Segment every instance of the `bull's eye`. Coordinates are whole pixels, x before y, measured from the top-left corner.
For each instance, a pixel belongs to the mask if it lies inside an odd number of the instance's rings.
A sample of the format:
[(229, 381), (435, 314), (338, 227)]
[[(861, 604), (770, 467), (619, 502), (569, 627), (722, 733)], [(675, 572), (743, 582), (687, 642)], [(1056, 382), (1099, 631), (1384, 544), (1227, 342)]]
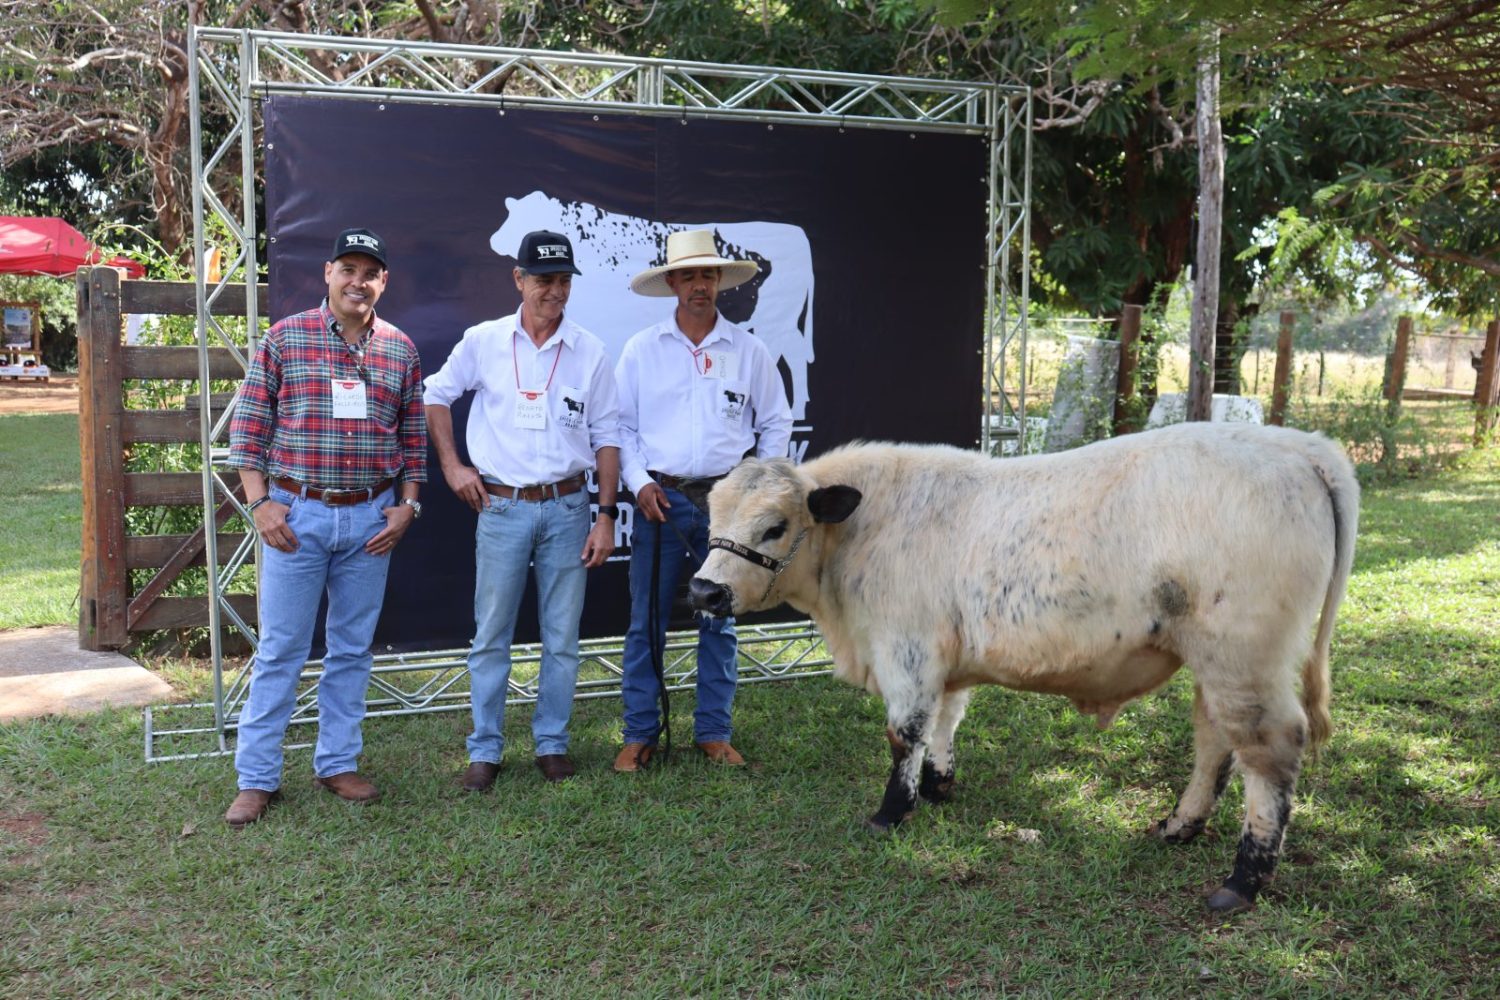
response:
[(785, 521), (781, 521), (764, 532), (761, 541), (764, 542), (778, 539), (784, 535), (786, 531), (787, 525)]

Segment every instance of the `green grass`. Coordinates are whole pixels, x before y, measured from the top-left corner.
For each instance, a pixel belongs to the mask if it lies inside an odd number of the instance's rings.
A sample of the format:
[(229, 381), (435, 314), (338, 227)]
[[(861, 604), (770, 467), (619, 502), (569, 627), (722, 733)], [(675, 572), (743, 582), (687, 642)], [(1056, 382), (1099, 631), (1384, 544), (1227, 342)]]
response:
[[(1238, 834), (1240, 791), (1234, 782), (1206, 836), (1183, 848), (1158, 844), (1144, 830), (1169, 810), (1190, 769), (1189, 680), (1184, 674), (1099, 734), (1061, 700), (983, 689), (960, 732), (959, 797), (942, 808), (925, 807), (892, 838), (865, 835), (859, 821), (876, 807), (888, 764), (880, 702), (828, 679), (745, 687), (738, 697), (736, 743), (753, 761), (747, 770), (715, 769), (687, 755), (633, 778), (608, 771), (617, 740), (617, 701), (580, 702), (573, 727), (578, 780), (546, 787), (529, 765), (528, 709), (513, 709), (507, 723), (513, 746), (494, 795), (471, 800), (457, 793), (466, 717), (456, 714), (371, 721), (362, 766), (386, 791), (382, 802), (355, 809), (309, 787), (309, 753), (289, 755), (286, 800), (262, 823), (236, 835), (219, 821), (234, 786), (228, 759), (144, 765), (135, 713), (0, 725), (0, 996), (990, 996), (1493, 997), (1500, 941), (1500, 467), (1494, 455), (1466, 468), (1366, 492), (1358, 563), (1334, 646), (1334, 740), (1304, 774), (1281, 869), (1256, 911), (1224, 923), (1205, 916), (1202, 898), (1228, 872)], [(690, 698), (674, 702), (678, 746), (689, 741)]]
[(76, 623), (82, 512), (78, 419), (74, 414), (8, 415), (0, 418), (0, 510), (5, 525), (0, 553), (0, 629), (42, 625)]

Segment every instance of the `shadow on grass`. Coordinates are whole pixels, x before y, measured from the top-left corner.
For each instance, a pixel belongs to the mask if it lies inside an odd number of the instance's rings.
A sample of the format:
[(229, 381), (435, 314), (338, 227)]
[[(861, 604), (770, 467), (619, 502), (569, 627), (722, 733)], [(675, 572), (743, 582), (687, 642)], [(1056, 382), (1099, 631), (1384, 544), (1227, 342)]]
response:
[(1500, 540), (1500, 475), (1478, 475), (1467, 478), (1462, 495), (1419, 482), (1366, 493), (1362, 507), (1359, 537), (1356, 548), (1356, 573), (1383, 570), (1410, 559), (1414, 550), (1425, 560), (1433, 561), (1470, 552)]

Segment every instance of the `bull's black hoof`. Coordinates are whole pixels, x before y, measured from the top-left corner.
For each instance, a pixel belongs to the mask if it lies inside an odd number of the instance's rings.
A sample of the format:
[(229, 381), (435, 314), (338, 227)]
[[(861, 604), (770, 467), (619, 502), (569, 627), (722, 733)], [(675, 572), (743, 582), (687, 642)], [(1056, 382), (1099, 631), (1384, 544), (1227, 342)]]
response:
[(1247, 898), (1239, 893), (1227, 887), (1221, 887), (1212, 894), (1206, 902), (1207, 909), (1214, 914), (1222, 916), (1227, 916), (1251, 910), (1255, 905), (1253, 898)]
[(953, 799), (956, 785), (954, 781), (945, 781), (922, 787), (918, 790), (924, 800), (934, 804), (946, 803)]
[(882, 835), (890, 833), (904, 821), (905, 816), (893, 818), (877, 813), (866, 820), (864, 824), (866, 830), (871, 833)]
[(1174, 833), (1167, 833), (1170, 818), (1156, 822), (1153, 830), (1154, 834), (1165, 843), (1176, 845), (1186, 844), (1197, 838), (1205, 829), (1206, 823), (1200, 820), (1185, 825)]
[(925, 800), (934, 804), (948, 802), (953, 798), (956, 781), (953, 773), (940, 774), (924, 763), (918, 787), (918, 794)]

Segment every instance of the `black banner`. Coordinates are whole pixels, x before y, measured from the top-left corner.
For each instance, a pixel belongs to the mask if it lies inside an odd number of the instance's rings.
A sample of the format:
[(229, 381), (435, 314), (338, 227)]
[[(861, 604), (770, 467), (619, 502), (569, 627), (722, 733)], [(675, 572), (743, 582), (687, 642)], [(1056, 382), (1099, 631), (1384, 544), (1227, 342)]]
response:
[[(575, 279), (567, 315), (606, 342), (615, 358), (632, 333), (669, 316), (673, 300), (636, 296), (627, 289), (630, 276), (663, 261), (665, 233), (682, 228), (713, 228), (729, 256), (750, 257), (762, 265), (756, 280), (720, 295), (721, 312), (765, 341), (778, 362), (794, 414), (793, 457), (799, 461), (853, 439), (937, 442), (973, 447), (980, 424), (988, 140), (977, 136), (634, 116), (473, 108), (277, 96), (263, 103), (271, 311), (275, 319), (315, 306), (325, 292), (321, 269), (339, 229), (369, 227), (387, 240), (391, 276), (378, 312), (414, 339), (428, 375), (438, 370), (467, 327), (517, 310), (511, 259), (523, 232), (546, 228), (570, 235), (582, 275)], [(472, 636), (474, 514), (448, 491), (434, 457), (422, 497), (426, 512), (395, 551), (377, 643), (401, 650), (466, 646)], [(626, 494), (613, 562), (591, 574), (582, 632), (587, 638), (623, 634), (629, 620), (626, 569), (631, 515)], [(521, 612), (516, 642), (537, 641), (533, 595)], [(455, 427), (464, 427), (468, 398), (454, 405)]]

